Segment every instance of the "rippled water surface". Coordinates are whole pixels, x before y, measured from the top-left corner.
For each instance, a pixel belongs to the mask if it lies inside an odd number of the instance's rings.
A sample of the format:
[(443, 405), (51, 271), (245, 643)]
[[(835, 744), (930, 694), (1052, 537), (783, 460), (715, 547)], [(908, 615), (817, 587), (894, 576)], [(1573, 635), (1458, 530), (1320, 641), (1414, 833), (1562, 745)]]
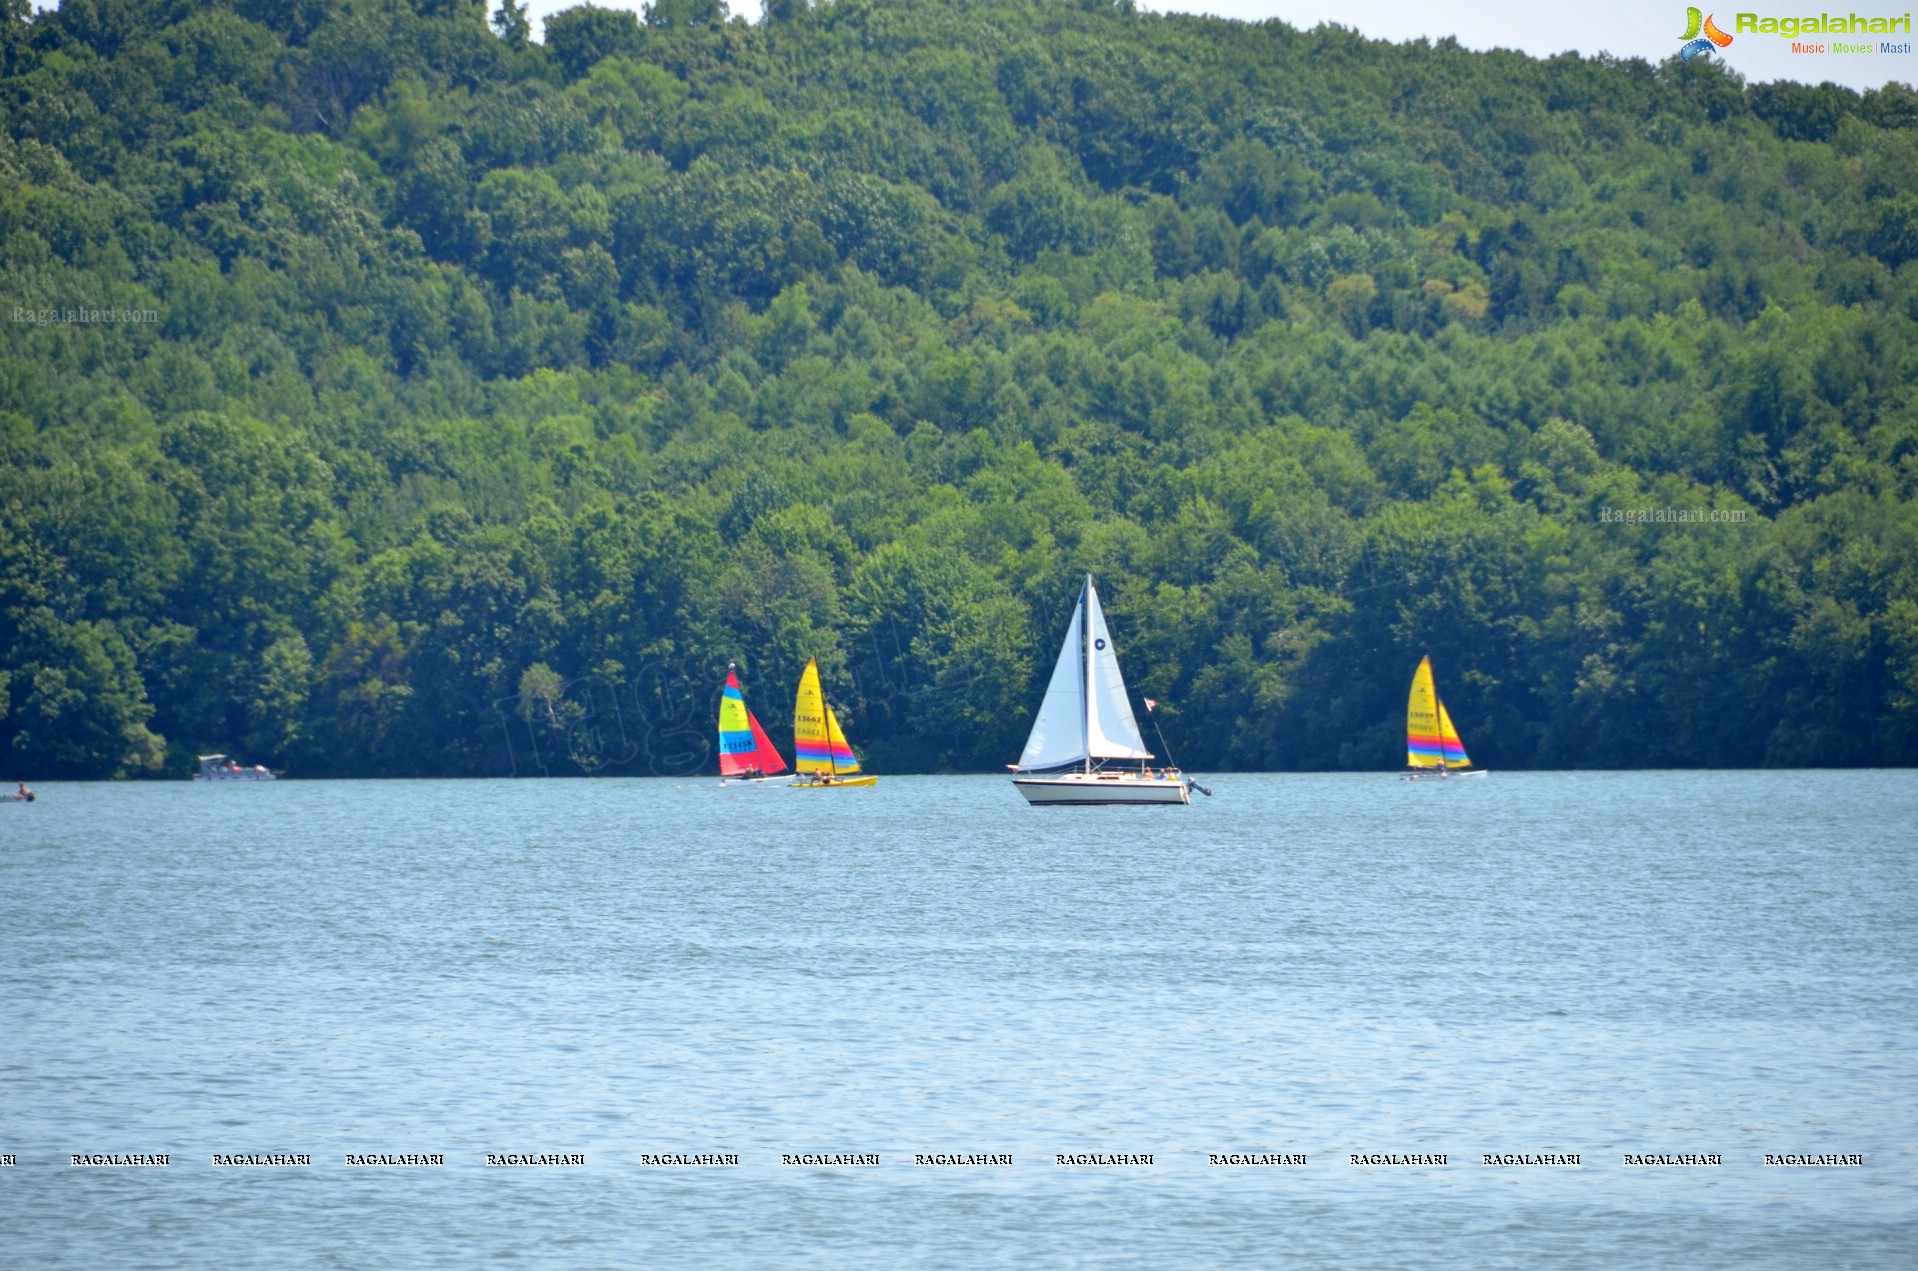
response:
[[(1470, 1265), (1878, 1267), (1918, 1264), (1918, 773), (1516, 773), (1441, 785), (1374, 776), (1220, 776), (1192, 809), (1027, 809), (1003, 778), (883, 778), (875, 789), (807, 793), (668, 780), (49, 785), (36, 805), (0, 805), (0, 1155), (0, 1264), (24, 1266), (739, 1266)], [(347, 1153), (442, 1153), (439, 1169), (347, 1169)], [(305, 1169), (212, 1168), (214, 1153), (310, 1153)], [(583, 1153), (583, 1168), (487, 1168), (486, 1153)], [(73, 1168), (72, 1153), (170, 1153), (168, 1168)], [(1766, 1168), (1765, 1153), (1861, 1153), (1861, 1168)], [(1580, 1168), (1487, 1168), (1481, 1153), (1578, 1153)], [(738, 1168), (650, 1168), (649, 1153), (736, 1153)], [(1625, 1168), (1626, 1153), (1719, 1154), (1718, 1167)], [(1010, 1167), (919, 1168), (914, 1153), (1011, 1155)], [(1446, 1154), (1446, 1167), (1352, 1166), (1352, 1153)], [(1304, 1154), (1304, 1168), (1214, 1167), (1228, 1152)], [(794, 1153), (879, 1155), (877, 1168), (784, 1166)], [(1151, 1166), (1059, 1167), (1058, 1153), (1152, 1156)]]

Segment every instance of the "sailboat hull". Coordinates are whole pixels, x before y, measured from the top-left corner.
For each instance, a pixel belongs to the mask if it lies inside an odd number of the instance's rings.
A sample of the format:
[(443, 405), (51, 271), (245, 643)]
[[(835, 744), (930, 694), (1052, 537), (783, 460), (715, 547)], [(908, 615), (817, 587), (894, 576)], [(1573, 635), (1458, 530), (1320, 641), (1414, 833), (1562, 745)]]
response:
[(1454, 770), (1427, 769), (1403, 773), (1403, 779), (1415, 781), (1440, 780), (1455, 780), (1486, 776), (1488, 769)]
[(721, 778), (720, 785), (724, 788), (770, 788), (790, 785), (795, 779), (794, 774), (787, 773), (775, 775), (752, 777), (737, 776)]
[(1016, 777), (1012, 782), (1031, 805), (1085, 806), (1098, 805), (1190, 805), (1189, 788), (1181, 776), (1163, 778), (1144, 776), (1136, 772), (1108, 773), (1086, 773), (1080, 772), (1041, 777)]
[(802, 774), (792, 781), (789, 788), (796, 789), (817, 789), (851, 787), (867, 787), (876, 785), (878, 779), (876, 775), (829, 776), (822, 774)]

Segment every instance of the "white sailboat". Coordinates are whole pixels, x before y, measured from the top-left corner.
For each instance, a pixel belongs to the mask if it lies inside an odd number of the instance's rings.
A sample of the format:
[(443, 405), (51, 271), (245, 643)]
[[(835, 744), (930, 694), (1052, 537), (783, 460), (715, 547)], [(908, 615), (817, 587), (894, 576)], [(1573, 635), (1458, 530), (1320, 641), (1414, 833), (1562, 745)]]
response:
[(1046, 692), (1018, 765), (1012, 784), (1033, 805), (1191, 804), (1188, 782), (1176, 767), (1151, 767), (1154, 755), (1145, 748), (1128, 697), (1092, 578), (1088, 574)]

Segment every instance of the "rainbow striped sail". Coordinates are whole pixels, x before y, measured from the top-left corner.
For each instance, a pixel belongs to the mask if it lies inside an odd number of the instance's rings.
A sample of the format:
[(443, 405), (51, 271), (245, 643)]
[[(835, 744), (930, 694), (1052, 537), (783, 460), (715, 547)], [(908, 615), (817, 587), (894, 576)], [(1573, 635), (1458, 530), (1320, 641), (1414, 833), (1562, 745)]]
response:
[(831, 709), (824, 701), (815, 659), (809, 660), (798, 687), (795, 708), (795, 767), (802, 777), (812, 779), (798, 784), (821, 785), (870, 785), (877, 779), (860, 775), (860, 764), (847, 742)]
[(1470, 762), (1459, 735), (1442, 700), (1439, 704), (1440, 732), (1444, 764), (1449, 770), (1468, 767)]
[(1436, 690), (1430, 657), (1422, 658), (1412, 680), (1407, 709), (1407, 764), (1414, 769), (1458, 769), (1468, 767), (1470, 762), (1458, 733)]
[(744, 702), (734, 665), (730, 664), (722, 693), (718, 718), (719, 750), (719, 766), (722, 779), (750, 778), (768, 776), (784, 771), (787, 765)]

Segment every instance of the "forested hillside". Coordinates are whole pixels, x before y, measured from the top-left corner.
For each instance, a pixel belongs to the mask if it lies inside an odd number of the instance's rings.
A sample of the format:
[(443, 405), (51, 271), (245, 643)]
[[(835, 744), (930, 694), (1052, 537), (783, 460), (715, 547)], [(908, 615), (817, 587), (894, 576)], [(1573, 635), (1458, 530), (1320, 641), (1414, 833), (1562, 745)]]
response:
[[(1745, 83), (1715, 64), (1527, 57), (1136, 12), (1122, 4), (965, 0), (773, 0), (763, 25), (729, 21), (715, 0), (660, 0), (648, 16), (576, 7), (532, 43), (521, 11), (460, 0), (71, 0), (45, 15), (0, 2), (0, 745), (10, 778), (180, 774), (214, 748), (307, 775), (690, 771), (707, 761), (717, 688), (731, 660), (772, 735), (787, 738), (797, 673), (814, 656), (849, 732), (879, 772), (997, 768), (1017, 757), (1083, 573), (1097, 574), (1126, 669), (1187, 768), (1388, 768), (1402, 763), (1405, 686), (1426, 651), (1477, 760), (1495, 767), (1913, 763), (1918, 757), (1918, 96)], [(1634, 525), (1607, 512), (1669, 508), (1706, 519)]]

